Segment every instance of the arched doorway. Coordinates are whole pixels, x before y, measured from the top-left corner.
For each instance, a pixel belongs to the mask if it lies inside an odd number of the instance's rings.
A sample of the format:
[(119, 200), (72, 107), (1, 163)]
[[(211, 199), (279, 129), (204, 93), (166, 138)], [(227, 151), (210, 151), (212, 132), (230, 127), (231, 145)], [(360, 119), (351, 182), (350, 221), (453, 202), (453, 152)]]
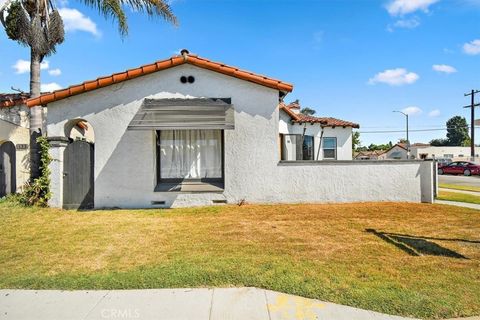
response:
[(77, 119), (67, 122), (65, 129), (66, 135), (71, 142), (65, 149), (64, 153), (63, 188), (63, 209), (92, 209), (94, 206), (94, 136), (93, 129), (87, 121), (81, 119)]
[(0, 144), (0, 198), (12, 193), (16, 193), (16, 151), (15, 146), (11, 141), (7, 141)]

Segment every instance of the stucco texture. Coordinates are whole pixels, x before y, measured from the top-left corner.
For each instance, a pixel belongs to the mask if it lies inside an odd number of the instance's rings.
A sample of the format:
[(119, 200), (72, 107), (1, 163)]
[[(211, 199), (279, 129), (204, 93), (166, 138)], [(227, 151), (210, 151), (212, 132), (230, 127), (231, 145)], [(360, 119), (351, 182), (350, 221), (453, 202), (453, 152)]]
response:
[[(0, 119), (0, 144), (8, 141), (12, 142), (16, 146), (19, 144), (29, 146), (29, 129)], [(16, 149), (16, 165), (17, 191), (21, 191), (22, 188), (29, 178), (29, 162), (30, 164), (29, 155), (29, 149)]]
[[(84, 119), (93, 128), (95, 139), (95, 207), (122, 207), (126, 208), (171, 207), (199, 205), (211, 205), (213, 200), (227, 200), (230, 204), (244, 200), (248, 202), (309, 202), (342, 201), (412, 201), (417, 202), (421, 200), (421, 184), (424, 164), (419, 162), (397, 167), (384, 165), (378, 168), (347, 165), (332, 166), (308, 165), (299, 166), (279, 165), (279, 130), (278, 91), (211, 71), (189, 65), (182, 65), (173, 68), (48, 104), (47, 134), (51, 137), (65, 136), (65, 124), (71, 119)], [(154, 192), (156, 179), (155, 131), (132, 131), (126, 129), (145, 98), (194, 98), (230, 98), (235, 109), (235, 130), (225, 130), (225, 187), (223, 193), (198, 193)], [(52, 156), (57, 159), (52, 164), (52, 189), (54, 193), (51, 205), (62, 206), (62, 147), (52, 148)], [(181, 84), (179, 77), (192, 75), (196, 78), (194, 83)], [(165, 201), (164, 205), (151, 204), (156, 201)]]

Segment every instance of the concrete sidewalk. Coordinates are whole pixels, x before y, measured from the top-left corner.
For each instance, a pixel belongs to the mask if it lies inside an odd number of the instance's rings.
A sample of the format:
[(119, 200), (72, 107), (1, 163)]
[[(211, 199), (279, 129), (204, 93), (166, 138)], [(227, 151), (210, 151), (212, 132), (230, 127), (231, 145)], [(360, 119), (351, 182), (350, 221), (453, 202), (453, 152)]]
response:
[(218, 289), (163, 289), (141, 290), (86, 291), (26, 290), (0, 290), (0, 319), (70, 320), (83, 319), (152, 319), (235, 320), (303, 319), (356, 320), (381, 320), (408, 319), (326, 302), (304, 298), (267, 290), (252, 288), (220, 288)]

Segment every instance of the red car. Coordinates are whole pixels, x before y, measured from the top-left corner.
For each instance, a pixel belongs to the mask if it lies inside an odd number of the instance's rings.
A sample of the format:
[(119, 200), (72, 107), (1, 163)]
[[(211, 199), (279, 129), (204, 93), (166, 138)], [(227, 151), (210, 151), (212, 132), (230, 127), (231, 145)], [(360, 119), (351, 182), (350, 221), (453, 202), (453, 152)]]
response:
[(448, 174), (461, 174), (466, 176), (475, 175), (479, 175), (480, 173), (480, 165), (474, 164), (476, 163), (461, 161), (457, 161), (459, 162), (453, 162), (447, 165), (443, 166), (438, 169), (438, 173), (439, 175)]

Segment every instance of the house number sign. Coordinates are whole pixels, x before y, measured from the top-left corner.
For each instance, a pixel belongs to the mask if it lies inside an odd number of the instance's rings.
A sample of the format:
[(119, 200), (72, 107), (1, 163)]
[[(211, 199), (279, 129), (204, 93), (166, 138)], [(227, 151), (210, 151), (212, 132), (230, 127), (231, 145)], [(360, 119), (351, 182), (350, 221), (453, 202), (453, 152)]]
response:
[(17, 150), (24, 150), (28, 149), (28, 144), (17, 144), (16, 147)]

